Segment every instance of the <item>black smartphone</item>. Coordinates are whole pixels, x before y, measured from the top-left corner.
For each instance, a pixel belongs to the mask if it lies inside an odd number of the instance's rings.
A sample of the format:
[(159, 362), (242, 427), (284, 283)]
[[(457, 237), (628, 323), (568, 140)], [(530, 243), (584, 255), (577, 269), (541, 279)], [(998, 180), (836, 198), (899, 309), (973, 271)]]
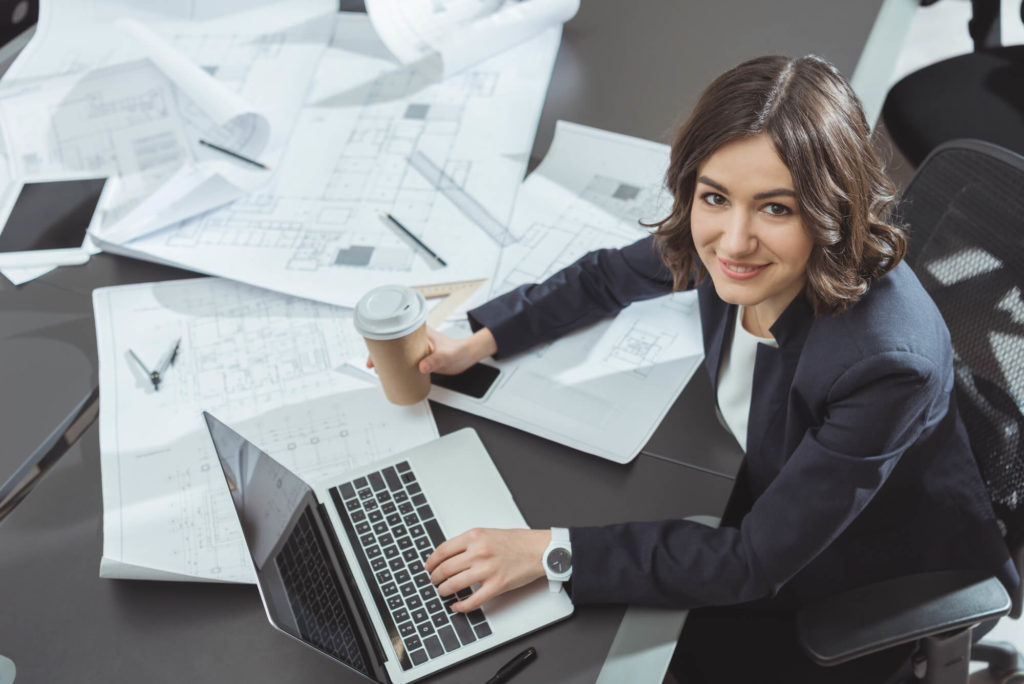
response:
[(474, 398), (483, 398), (500, 373), (499, 369), (493, 366), (477, 363), (458, 375), (431, 374), (431, 384), (461, 393)]

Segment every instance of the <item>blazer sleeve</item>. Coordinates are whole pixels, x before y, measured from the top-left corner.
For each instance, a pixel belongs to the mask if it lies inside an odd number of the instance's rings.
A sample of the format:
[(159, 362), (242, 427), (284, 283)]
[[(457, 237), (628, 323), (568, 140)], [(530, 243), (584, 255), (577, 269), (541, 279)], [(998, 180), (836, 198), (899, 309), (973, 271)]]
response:
[(806, 432), (789, 459), (737, 527), (715, 529), (682, 520), (571, 528), (574, 563), (571, 591), (574, 602), (626, 602), (685, 607), (739, 603), (774, 595), (787, 581), (825, 549), (857, 517), (887, 479), (903, 452), (941, 420), (947, 410), (952, 381), (929, 359), (906, 352), (884, 352), (858, 362), (835, 379), (828, 394), (826, 422)]
[(468, 317), (473, 331), (486, 326), (494, 336), (498, 350), (495, 358), (502, 358), (558, 337), (579, 327), (616, 313), (632, 302), (670, 293), (672, 289), (672, 275), (661, 261), (653, 237), (647, 237), (621, 249), (603, 249), (589, 253), (541, 283), (521, 286), (469, 312)]

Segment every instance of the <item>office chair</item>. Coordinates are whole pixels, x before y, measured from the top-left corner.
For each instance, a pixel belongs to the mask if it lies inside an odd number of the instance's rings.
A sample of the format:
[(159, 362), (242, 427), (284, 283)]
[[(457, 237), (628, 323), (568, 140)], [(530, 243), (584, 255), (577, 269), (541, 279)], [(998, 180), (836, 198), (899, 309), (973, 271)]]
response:
[[(891, 88), (883, 105), (882, 118), (890, 137), (909, 162), (915, 167), (938, 145), (949, 140), (967, 138), (987, 140), (1024, 155), (1024, 45), (1006, 47), (1000, 45), (1000, 0), (972, 0), (972, 17), (968, 28), (974, 42), (974, 52), (944, 60), (909, 74)], [(1024, 3), (1021, 4), (1021, 18), (1024, 22)]]
[[(984, 141), (966, 140), (942, 144), (929, 155), (909, 183), (899, 204), (899, 217), (911, 229), (908, 261), (942, 312), (951, 333), (955, 353), (957, 402), (980, 470), (1013, 561), (1019, 572), (1024, 571), (1024, 290), (1024, 157)], [(1006, 613), (1020, 618), (1024, 588), (1019, 587), (1012, 599), (997, 579), (975, 572), (934, 572), (886, 581), (829, 597), (802, 610), (797, 619), (801, 643), (812, 658), (821, 665), (832, 665), (899, 644), (918, 642), (914, 657), (915, 676), (930, 684), (966, 684), (970, 659), (987, 661), (995, 682), (1024, 684), (1024, 660), (1012, 644), (971, 643)]]

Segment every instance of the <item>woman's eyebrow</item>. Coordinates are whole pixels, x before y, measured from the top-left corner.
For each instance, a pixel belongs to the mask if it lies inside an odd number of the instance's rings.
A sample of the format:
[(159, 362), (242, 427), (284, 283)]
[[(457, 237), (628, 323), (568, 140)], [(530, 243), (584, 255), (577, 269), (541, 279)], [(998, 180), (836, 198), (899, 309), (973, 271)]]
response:
[(796, 197), (796, 193), (792, 190), (785, 188), (779, 188), (755, 194), (753, 197), (756, 200), (766, 199), (772, 197), (779, 196)]
[(697, 180), (699, 182), (714, 188), (723, 194), (729, 194), (728, 190), (722, 185), (705, 176), (700, 176)]

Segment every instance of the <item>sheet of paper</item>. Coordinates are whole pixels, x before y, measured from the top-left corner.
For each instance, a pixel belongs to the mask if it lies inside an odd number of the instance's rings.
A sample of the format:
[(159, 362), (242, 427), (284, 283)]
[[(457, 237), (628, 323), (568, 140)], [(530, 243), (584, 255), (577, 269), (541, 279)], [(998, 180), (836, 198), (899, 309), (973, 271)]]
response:
[(579, 9), (579, 0), (367, 0), (366, 9), (376, 31), (390, 51), (404, 64), (415, 64), (428, 71), (436, 71), (447, 77), (571, 19)]
[[(104, 249), (171, 264), (325, 302), (353, 306), (367, 289), (386, 283), (421, 285), (492, 277), (501, 247), (489, 226), (476, 222), (457, 204), (469, 197), (488, 214), (507, 224), (525, 167), (559, 43), (557, 28), (445, 81), (433, 82), (415, 70), (396, 67), (364, 16), (339, 15), (334, 49), (328, 51), (272, 187), (174, 227), (127, 242), (100, 239)], [(442, 269), (379, 215), (388, 211), (450, 265)], [(435, 185), (408, 162), (414, 154), (443, 169), (446, 181)]]
[[(615, 317), (590, 326), (554, 342), (503, 361), (487, 361), (502, 370), (491, 391), (480, 400), (434, 386), (430, 397), (436, 401), (531, 432), (580, 450), (623, 464), (635, 457), (704, 359), (696, 293), (688, 291), (632, 304)], [(668, 146), (560, 121), (547, 158), (521, 186), (511, 228), (518, 241), (504, 248), (494, 290), (498, 294), (522, 283), (540, 281), (592, 249), (628, 245), (648, 232), (637, 221), (661, 218), (671, 202), (661, 183), (669, 158)], [(454, 335), (469, 334), (466, 328), (453, 330)]]
[[(120, 203), (122, 209), (106, 217), (102, 226), (121, 239), (159, 229), (169, 222), (219, 207), (268, 183), (273, 173), (198, 143), (201, 138), (274, 168), (281, 157), (319, 60), (331, 34), (334, 6), (322, 0), (282, 3), (207, 22), (172, 21), (146, 12), (145, 8), (128, 8), (112, 3), (89, 3), (86, 9), (79, 0), (54, 0), (41, 15), (38, 33), (4, 79), (18, 84), (31, 77), (37, 89), (49, 89), (54, 74), (75, 74), (86, 84), (119, 67), (126, 59), (148, 58), (157, 68), (163, 82), (170, 84), (174, 117), (181, 121), (187, 156), (156, 182), (150, 177), (142, 188), (130, 180), (119, 184), (120, 192), (129, 193), (132, 201)], [(136, 89), (114, 80), (112, 95), (133, 95)], [(173, 174), (186, 164), (192, 167), (187, 174)], [(85, 44), (80, 36), (90, 36)]]
[[(108, 577), (252, 582), (251, 569), (235, 513), (200, 412), (208, 410), (300, 475), (339, 472), (435, 439), (438, 433), (426, 401), (411, 407), (393, 407), (367, 375), (352, 372), (345, 360), (365, 353), (363, 342), (354, 331), (349, 311), (223, 280), (206, 278), (97, 289), (93, 296), (97, 333), (101, 401), (100, 440), (104, 509), (104, 547), (101, 575)], [(155, 390), (147, 371), (160, 367), (179, 339), (180, 351)]]

